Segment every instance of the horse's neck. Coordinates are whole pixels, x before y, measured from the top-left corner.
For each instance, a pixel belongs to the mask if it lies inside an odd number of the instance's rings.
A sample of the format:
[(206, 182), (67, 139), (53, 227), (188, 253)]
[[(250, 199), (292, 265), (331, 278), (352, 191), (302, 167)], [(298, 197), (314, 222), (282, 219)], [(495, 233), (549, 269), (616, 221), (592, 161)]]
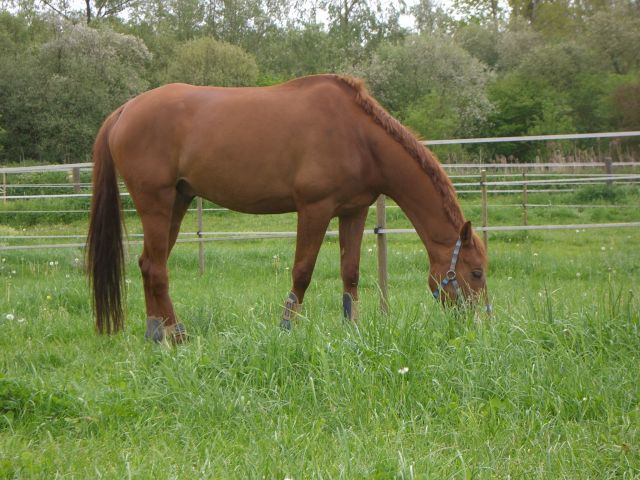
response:
[(416, 160), (406, 154), (402, 158), (388, 159), (387, 173), (386, 177), (388, 181), (387, 188), (388, 195), (394, 200), (407, 216), (413, 225), (426, 248), (432, 260), (443, 255), (448, 255), (449, 246), (454, 245), (459, 235), (460, 226), (455, 225), (446, 213), (445, 204), (446, 200), (435, 187), (432, 180), (418, 164)]

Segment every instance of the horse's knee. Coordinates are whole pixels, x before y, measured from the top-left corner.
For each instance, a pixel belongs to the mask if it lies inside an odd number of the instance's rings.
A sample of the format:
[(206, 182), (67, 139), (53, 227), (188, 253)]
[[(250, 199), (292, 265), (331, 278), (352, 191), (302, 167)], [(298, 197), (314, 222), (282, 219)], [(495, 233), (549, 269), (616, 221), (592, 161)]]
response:
[(162, 295), (168, 291), (168, 276), (166, 270), (163, 266), (159, 266), (152, 263), (148, 258), (141, 256), (138, 261), (138, 262), (142, 275), (145, 286), (148, 287), (153, 295)]
[(312, 273), (312, 269), (308, 267), (304, 266), (294, 266), (292, 274), (294, 287), (303, 291), (307, 289), (311, 281)]

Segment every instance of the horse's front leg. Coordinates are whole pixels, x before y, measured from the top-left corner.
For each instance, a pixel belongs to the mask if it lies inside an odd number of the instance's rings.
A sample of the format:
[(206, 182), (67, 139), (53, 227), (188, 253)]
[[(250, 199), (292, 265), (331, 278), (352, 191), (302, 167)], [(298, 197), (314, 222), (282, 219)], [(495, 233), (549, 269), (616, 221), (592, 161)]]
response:
[(333, 205), (327, 202), (307, 205), (298, 209), (296, 248), (294, 264), (292, 271), (292, 289), (285, 303), (281, 324), (282, 328), (290, 330), (295, 316), (301, 312), (305, 293), (310, 283), (317, 256), (322, 243), (333, 212)]
[(368, 207), (365, 207), (351, 214), (339, 217), (339, 233), (340, 253), (341, 275), (343, 283), (343, 315), (346, 320), (353, 321), (357, 321), (358, 317), (358, 310), (357, 306), (358, 296), (359, 268), (362, 238), (365, 224), (368, 212)]

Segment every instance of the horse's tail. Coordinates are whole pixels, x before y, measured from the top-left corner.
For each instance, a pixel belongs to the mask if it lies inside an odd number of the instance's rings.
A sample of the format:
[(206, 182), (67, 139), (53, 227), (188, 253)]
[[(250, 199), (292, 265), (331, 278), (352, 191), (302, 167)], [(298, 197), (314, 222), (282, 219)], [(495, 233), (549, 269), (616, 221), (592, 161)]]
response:
[(122, 299), (124, 270), (124, 254), (122, 236), (123, 225), (122, 224), (120, 196), (117, 181), (117, 173), (108, 143), (110, 130), (119, 117), (121, 107), (108, 117), (100, 128), (93, 147), (93, 192), (89, 227), (86, 250), (89, 281), (93, 291), (93, 307), (95, 315), (97, 332), (101, 334), (110, 334), (121, 330), (124, 325), (124, 316)]

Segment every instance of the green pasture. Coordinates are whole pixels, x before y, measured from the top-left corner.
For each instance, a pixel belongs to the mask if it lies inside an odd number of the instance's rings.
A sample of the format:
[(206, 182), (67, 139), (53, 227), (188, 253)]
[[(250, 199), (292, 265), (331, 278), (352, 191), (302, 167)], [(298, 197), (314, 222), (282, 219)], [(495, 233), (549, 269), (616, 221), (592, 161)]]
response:
[[(206, 274), (198, 275), (196, 245), (179, 244), (170, 260), (171, 289), (176, 308), (192, 337), (190, 344), (171, 349), (144, 342), (144, 304), (136, 257), (141, 247), (133, 245), (128, 252), (127, 331), (111, 338), (95, 336), (81, 249), (0, 251), (0, 478), (192, 479), (197, 478), (335, 479), (558, 478), (640, 478), (640, 236), (638, 229), (580, 230), (491, 234), (489, 287), (495, 313), (442, 311), (426, 290), (427, 257), (415, 234), (389, 236), (390, 315), (381, 315), (378, 306), (375, 236), (366, 236), (362, 250), (360, 320), (358, 327), (342, 322), (337, 238), (325, 240), (305, 302), (304, 314), (290, 334), (277, 328), (283, 302), (289, 290), (294, 239), (206, 243)], [(612, 200), (605, 189), (586, 187), (569, 198), (539, 198), (544, 201), (597, 205), (618, 204), (617, 208), (530, 209), (530, 224), (639, 221), (640, 193), (630, 186)], [(295, 224), (294, 215), (257, 217), (220, 212), (205, 216), (205, 230), (290, 230)], [(36, 222), (6, 215), (0, 225), (0, 235), (84, 232), (84, 216), (59, 221), (45, 216)], [(504, 207), (490, 209), (490, 224), (520, 224), (521, 209)], [(480, 217), (477, 197), (462, 200), (466, 214), (476, 223)], [(390, 227), (408, 225), (397, 209), (388, 209)], [(490, 203), (515, 204), (518, 197), (490, 197)], [(195, 214), (188, 215), (185, 230), (195, 231)], [(129, 232), (140, 231), (135, 217), (128, 216)]]

